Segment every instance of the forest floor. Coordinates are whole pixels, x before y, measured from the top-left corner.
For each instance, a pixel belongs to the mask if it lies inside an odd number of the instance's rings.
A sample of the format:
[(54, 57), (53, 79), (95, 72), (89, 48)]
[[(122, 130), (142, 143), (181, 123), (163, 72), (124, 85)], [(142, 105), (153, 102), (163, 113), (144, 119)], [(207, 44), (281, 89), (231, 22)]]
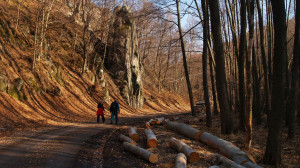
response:
[[(140, 137), (138, 145), (147, 150), (146, 137), (143, 130), (145, 122), (152, 118), (163, 116), (167, 119), (178, 115), (180, 119), (175, 121), (185, 123), (202, 131), (206, 131), (217, 136), (233, 143), (252, 156), (256, 160), (258, 164), (264, 167), (272, 167), (262, 164), (262, 160), (265, 149), (267, 134), (267, 130), (262, 126), (254, 126), (253, 131), (253, 140), (252, 147), (249, 151), (243, 149), (244, 135), (246, 133), (236, 131), (231, 135), (220, 135), (219, 116), (214, 116), (213, 127), (208, 129), (205, 125), (205, 114), (199, 114), (195, 118), (189, 113), (173, 113), (170, 115), (153, 115), (134, 117), (121, 117), (119, 125), (111, 125), (108, 117), (105, 124), (97, 124), (93, 121), (78, 123), (67, 124), (60, 126), (55, 126), (47, 128), (35, 129), (7, 135), (2, 135), (0, 139), (0, 163), (1, 167), (102, 167), (106, 168), (115, 167), (127, 168), (140, 167), (153, 167), (170, 168), (174, 166), (174, 160), (177, 152), (167, 146), (169, 138), (174, 137), (182, 140), (193, 148), (200, 156), (200, 161), (193, 163), (188, 163), (188, 167), (208, 167), (212, 165), (212, 157), (217, 151), (197, 141), (190, 139), (179, 134), (166, 129), (164, 125), (157, 125), (150, 127), (156, 135), (158, 140), (158, 148), (147, 149), (159, 156), (158, 163), (152, 164), (133, 155), (125, 150), (118, 138), (120, 134), (128, 135), (128, 126), (136, 126)], [(282, 167), (300, 167), (300, 145), (299, 141), (300, 139), (299, 124), (298, 126), (295, 140), (287, 140), (284, 132), (282, 139)]]
[[(182, 140), (193, 148), (197, 152), (200, 154), (200, 161), (195, 163), (188, 163), (188, 167), (208, 167), (213, 165), (212, 160), (214, 154), (219, 152), (204, 144), (194, 140), (192, 140), (179, 134), (166, 129), (165, 125), (156, 125), (150, 128), (156, 134), (158, 141), (158, 148), (147, 149), (151, 152), (159, 155), (159, 160), (157, 164), (152, 164), (135, 156), (132, 154), (124, 150), (122, 144), (118, 139), (120, 134), (128, 135), (128, 126), (133, 126), (137, 127), (137, 131), (140, 135), (140, 139), (138, 145), (143, 148), (147, 148), (147, 139), (144, 133), (145, 122), (154, 117), (146, 117), (142, 118), (137, 118), (123, 121), (123, 123), (116, 129), (110, 132), (105, 141), (102, 141), (101, 148), (98, 149), (100, 167), (114, 167), (118, 164), (118, 167), (149, 167), (172, 168), (174, 167), (174, 162), (177, 152), (167, 146), (169, 138), (174, 137)], [(272, 167), (262, 163), (268, 131), (263, 125), (259, 126), (253, 125), (253, 137), (252, 148), (248, 150), (243, 149), (245, 133), (240, 131), (235, 130), (235, 133), (231, 135), (221, 135), (220, 132), (219, 116), (214, 116), (213, 127), (209, 128), (205, 126), (205, 114), (198, 114), (197, 117), (192, 117), (190, 113), (175, 115), (181, 118), (175, 122), (183, 122), (202, 131), (205, 131), (220, 137), (221, 138), (231, 142), (246, 152), (260, 165), (264, 167)], [(291, 168), (300, 167), (300, 130), (298, 125), (295, 139), (291, 140), (287, 140), (286, 129), (284, 129), (282, 139), (282, 167), (287, 168)], [(89, 141), (92, 144), (99, 140), (99, 137), (95, 137)], [(94, 146), (86, 144), (93, 152)], [(91, 162), (91, 161), (83, 158), (83, 162)], [(171, 117), (170, 115), (164, 117), (167, 118)], [(89, 156), (84, 158), (90, 158)]]

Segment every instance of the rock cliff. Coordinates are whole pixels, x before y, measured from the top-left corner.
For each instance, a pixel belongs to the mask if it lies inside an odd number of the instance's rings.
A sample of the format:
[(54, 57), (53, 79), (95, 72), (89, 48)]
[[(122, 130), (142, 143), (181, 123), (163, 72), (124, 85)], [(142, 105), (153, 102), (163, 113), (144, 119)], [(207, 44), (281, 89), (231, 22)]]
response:
[(117, 7), (114, 9), (114, 13), (111, 20), (111, 28), (109, 33), (108, 46), (109, 46), (107, 59), (105, 60), (106, 66), (113, 74), (113, 76), (118, 86), (120, 86), (120, 90), (123, 97), (131, 107), (137, 108), (141, 108), (144, 102), (143, 83), (142, 77), (143, 69), (142, 65), (140, 61), (140, 56), (138, 50), (138, 42), (135, 24), (132, 18), (132, 14), (128, 7), (122, 6), (124, 7)]

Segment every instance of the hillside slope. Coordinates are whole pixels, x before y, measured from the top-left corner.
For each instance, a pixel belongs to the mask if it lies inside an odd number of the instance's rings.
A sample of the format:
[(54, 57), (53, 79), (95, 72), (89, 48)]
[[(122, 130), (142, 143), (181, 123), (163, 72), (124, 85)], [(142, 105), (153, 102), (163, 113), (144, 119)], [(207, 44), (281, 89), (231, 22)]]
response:
[[(82, 33), (83, 28), (66, 15), (64, 4), (59, 1), (55, 1), (50, 17), (49, 27), (46, 33), (46, 44), (44, 50), (44, 55), (38, 60), (35, 69), (32, 68), (34, 51), (35, 19), (35, 15), (38, 7), (35, 1), (24, 2), (19, 6), (20, 12), (19, 18), (17, 22), (18, 10), (18, 4), (14, 1), (0, 1), (0, 110), (0, 126), (1, 130), (7, 130), (18, 127), (29, 127), (50, 124), (60, 124), (64, 122), (78, 122), (94, 120), (95, 116), (96, 105), (99, 100), (104, 98), (101, 87), (95, 84), (95, 74), (92, 70), (82, 75), (80, 74), (83, 60), (81, 46), (82, 42), (80, 37)], [(110, 99), (105, 105), (106, 109), (114, 98), (119, 98), (121, 107), (121, 116), (141, 115), (171, 112), (181, 112), (189, 109), (186, 101), (177, 95), (164, 90), (158, 94), (157, 90), (151, 83), (151, 78), (144, 76), (144, 87), (145, 103), (143, 108), (138, 110), (129, 107), (121, 97), (119, 89), (110, 76), (110, 72), (105, 71), (106, 89), (109, 91)]]

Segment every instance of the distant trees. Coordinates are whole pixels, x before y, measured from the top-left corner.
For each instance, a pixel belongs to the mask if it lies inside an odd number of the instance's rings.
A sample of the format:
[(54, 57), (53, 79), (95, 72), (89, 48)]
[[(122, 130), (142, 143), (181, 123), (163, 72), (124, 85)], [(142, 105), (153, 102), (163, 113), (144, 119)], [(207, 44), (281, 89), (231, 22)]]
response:
[(54, 0), (39, 0), (38, 3), (39, 6), (37, 10), (35, 26), (34, 48), (33, 63), (32, 68), (35, 69), (36, 63), (36, 62), (40, 60), (44, 53), (44, 50), (46, 42), (46, 33), (48, 28), (50, 13), (51, 13), (54, 2)]

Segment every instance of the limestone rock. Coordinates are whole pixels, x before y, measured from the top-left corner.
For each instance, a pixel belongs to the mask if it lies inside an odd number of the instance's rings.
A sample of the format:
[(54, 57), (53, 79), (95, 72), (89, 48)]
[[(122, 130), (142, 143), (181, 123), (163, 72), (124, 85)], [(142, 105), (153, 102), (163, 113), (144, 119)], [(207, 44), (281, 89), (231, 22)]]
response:
[(135, 23), (132, 18), (132, 14), (128, 7), (124, 6), (123, 7), (117, 6), (114, 10), (112, 21), (112, 25), (109, 33), (108, 46), (109, 46), (107, 59), (106, 60), (106, 66), (112, 73), (113, 71), (113, 76), (117, 83), (121, 85), (120, 88), (123, 97), (127, 102), (131, 106), (135, 108), (141, 108), (144, 102), (143, 85), (142, 75), (143, 69), (140, 59), (138, 48), (138, 42)]

